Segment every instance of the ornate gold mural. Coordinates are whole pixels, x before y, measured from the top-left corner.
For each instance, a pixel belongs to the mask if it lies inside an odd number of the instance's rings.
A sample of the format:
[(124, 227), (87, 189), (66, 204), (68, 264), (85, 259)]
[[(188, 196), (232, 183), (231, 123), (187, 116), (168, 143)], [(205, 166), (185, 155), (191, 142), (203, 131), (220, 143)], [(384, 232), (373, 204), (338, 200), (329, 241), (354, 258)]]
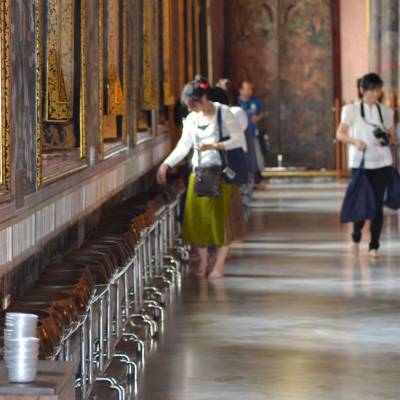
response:
[[(126, 94), (127, 80), (127, 51), (126, 4), (125, 0), (112, 1), (110, 0), (101, 0), (100, 8), (99, 31), (101, 45), (100, 54), (100, 91), (101, 95), (100, 108), (101, 130), (100, 128), (101, 142), (101, 153), (103, 153), (103, 143), (105, 139), (111, 139), (115, 140), (119, 139), (126, 144), (127, 121), (125, 117), (127, 104)], [(122, 118), (122, 124), (118, 124), (118, 118)], [(102, 98), (105, 97), (105, 104)]]
[(188, 80), (192, 80), (195, 74), (194, 69), (194, 61), (193, 30), (193, 0), (187, 0), (186, 5), (186, 32), (185, 36), (186, 40), (186, 53), (187, 57), (186, 62), (186, 74)]
[(115, 65), (110, 65), (109, 70), (108, 97), (107, 95), (108, 104), (107, 108), (110, 115), (125, 115), (125, 100), (120, 79), (119, 78)]
[(10, 4), (9, 0), (1, 1), (0, 6), (1, 23), (0, 27), (1, 75), (1, 106), (0, 115), (1, 121), (0, 144), (0, 183), (2, 189), (9, 190), (11, 186), (10, 180), (11, 178), (10, 160), (11, 150), (10, 123), (10, 64), (10, 42), (9, 38), (10, 30)]
[(182, 90), (186, 82), (186, 72), (185, 39), (185, 0), (177, 0), (178, 14), (178, 22), (177, 20), (178, 26), (177, 25), (179, 45), (178, 51), (179, 75), (179, 90)]
[(199, 0), (194, 0), (193, 10), (194, 18), (194, 40), (195, 44), (194, 55), (194, 69), (198, 74), (201, 70), (201, 61), (200, 40), (201, 42), (200, 35), (200, 9), (201, 11)]
[(99, 8), (99, 12), (98, 27), (99, 37), (98, 37), (100, 45), (99, 48), (99, 97), (98, 101), (99, 109), (98, 108), (99, 114), (98, 113), (99, 122), (100, 149), (100, 158), (103, 158), (104, 154), (104, 148), (103, 144), (104, 138), (104, 125), (103, 123), (104, 107), (104, 47), (103, 36), (104, 38), (104, 0), (99, 0), (98, 4)]
[[(139, 4), (137, 0), (131, 0), (131, 5), (132, 9), (131, 13), (129, 29), (131, 30), (131, 42), (129, 43), (127, 42), (127, 46), (130, 45), (131, 49), (132, 58), (129, 65), (130, 74), (131, 94), (132, 96), (131, 101), (131, 105), (129, 111), (131, 120), (130, 133), (133, 145), (137, 144), (138, 118), (138, 90), (139, 84), (138, 77), (138, 73), (140, 69), (138, 66), (138, 61), (137, 57), (138, 51), (138, 40), (139, 34), (136, 23), (137, 14), (139, 13), (138, 6)], [(128, 82), (128, 75), (127, 77), (127, 84)], [(128, 65), (128, 59), (127, 61), (127, 67)]]
[(1, 106), (0, 115), (1, 121), (0, 144), (0, 183), (1, 191), (7, 190), (11, 188), (10, 180), (11, 176), (10, 163), (11, 148), (10, 125), (10, 64), (10, 43), (9, 39), (10, 29), (10, 5), (9, 0), (1, 1), (0, 6), (1, 23), (0, 30), (1, 77)]
[(143, 109), (147, 110), (158, 109), (160, 102), (159, 63), (159, 8), (155, 0), (148, 0), (143, 3), (143, 72), (142, 76), (143, 94)]
[(42, 44), (42, 0), (37, 0), (35, 12), (36, 24), (36, 32), (35, 36), (36, 46), (36, 55), (38, 60), (36, 70), (36, 106), (37, 110), (36, 123), (36, 165), (37, 169), (36, 180), (36, 186), (38, 190), (41, 187), (43, 179), (42, 156), (42, 93)]
[(164, 96), (163, 101), (165, 106), (174, 105), (175, 99), (173, 93), (173, 79), (172, 72), (173, 68), (172, 63), (172, 37), (171, 24), (173, 15), (172, 12), (172, 0), (163, 0), (162, 7), (162, 14), (163, 28), (162, 37), (163, 59), (163, 90)]
[(46, 79), (45, 122), (67, 122), (72, 120), (73, 98), (73, 83), (74, 75), (73, 66), (74, 44), (74, 2), (70, 0), (48, 0), (47, 20), (46, 59)]
[[(71, 172), (69, 168), (63, 168), (61, 158), (54, 175), (43, 174), (44, 159), (44, 150), (51, 155), (56, 151), (61, 150), (74, 151), (78, 161), (87, 159), (86, 117), (86, 2), (82, 0), (79, 12), (79, 17), (80, 32), (76, 31), (76, 12), (74, 8), (75, 0), (49, 0), (45, 3), (39, 0), (36, 3), (36, 50), (38, 62), (37, 67), (37, 96), (36, 100), (37, 114), (37, 126), (36, 130), (37, 146), (37, 188), (41, 186), (44, 180), (50, 180)], [(76, 45), (80, 46), (80, 64), (78, 68), (74, 58), (76, 53), (74, 49)], [(74, 106), (74, 98), (79, 98), (79, 106)], [(46, 24), (43, 24), (43, 12), (46, 12)], [(73, 113), (75, 109), (79, 113), (75, 119)], [(78, 80), (80, 84), (78, 89), (75, 84)], [(80, 143), (78, 150), (77, 145), (78, 139)], [(42, 80), (43, 70), (45, 73)], [(79, 93), (74, 92), (79, 89)]]
[(87, 52), (86, 34), (87, 26), (87, 14), (86, 1), (81, 1), (81, 16), (80, 20), (81, 24), (81, 29), (80, 33), (81, 41), (80, 52), (81, 58), (80, 62), (81, 70), (81, 80), (80, 95), (79, 97), (80, 105), (79, 109), (80, 113), (79, 117), (80, 137), (80, 158), (88, 160), (87, 143), (86, 116), (87, 100), (86, 85), (87, 87), (87, 64), (86, 66)]
[(120, 43), (119, 30), (121, 22), (119, 16), (119, 1), (107, 1), (108, 5), (108, 11), (107, 15), (108, 19), (107, 27), (108, 25), (107, 48), (107, 70), (108, 74), (107, 81), (107, 114), (112, 115), (125, 115), (125, 100), (120, 77), (120, 65), (121, 61), (119, 55)]

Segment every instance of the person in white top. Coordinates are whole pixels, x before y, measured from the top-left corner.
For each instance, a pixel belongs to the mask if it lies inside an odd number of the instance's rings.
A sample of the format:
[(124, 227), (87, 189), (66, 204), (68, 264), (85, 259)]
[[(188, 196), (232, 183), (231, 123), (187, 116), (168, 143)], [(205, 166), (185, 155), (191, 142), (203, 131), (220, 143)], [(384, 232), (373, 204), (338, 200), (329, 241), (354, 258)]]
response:
[[(241, 107), (237, 106), (232, 106), (231, 105), (230, 110), (237, 120), (242, 131), (245, 132), (247, 128), (248, 124), (248, 119), (247, 115), (243, 109)], [(242, 136), (241, 134), (242, 144), (242, 148), (247, 154), (247, 144), (245, 134), (243, 134)]]
[[(383, 222), (383, 201), (385, 189), (388, 181), (392, 159), (390, 145), (393, 141), (394, 135), (394, 111), (379, 102), (382, 95), (383, 82), (377, 73), (369, 73), (361, 78), (358, 82), (361, 91), (362, 99), (356, 103), (344, 106), (342, 110), (341, 121), (336, 134), (337, 139), (349, 145), (348, 164), (353, 173), (359, 167), (364, 153), (365, 161), (365, 174), (374, 192), (376, 208), (376, 214), (370, 225), (370, 235), (369, 252), (370, 256), (375, 258), (380, 256), (378, 250), (380, 245), (379, 240)], [(354, 223), (351, 249), (353, 253), (358, 253), (361, 234), (365, 221)]]
[[(222, 166), (220, 151), (240, 148), (244, 140), (244, 133), (228, 106), (209, 100), (210, 87), (204, 78), (198, 77), (184, 87), (181, 99), (191, 112), (184, 121), (182, 135), (176, 147), (160, 166), (157, 175), (158, 184), (165, 184), (168, 169), (175, 166), (186, 157), (193, 147), (192, 165), (195, 171), (201, 159), (201, 167)], [(224, 277), (224, 269), (230, 243), (241, 238), (244, 232), (244, 219), (238, 186), (221, 180), (220, 187), (220, 195), (216, 197), (197, 196), (194, 190), (194, 172), (189, 179), (186, 198), (182, 230), (182, 237), (197, 248), (200, 258), (200, 264), (196, 275), (201, 277), (206, 276), (209, 261), (208, 252), (208, 246), (215, 246), (217, 250), (217, 257), (212, 271), (209, 275), (208, 279), (218, 279)], [(217, 116), (217, 111), (221, 109), (223, 141), (220, 141), (220, 131)]]

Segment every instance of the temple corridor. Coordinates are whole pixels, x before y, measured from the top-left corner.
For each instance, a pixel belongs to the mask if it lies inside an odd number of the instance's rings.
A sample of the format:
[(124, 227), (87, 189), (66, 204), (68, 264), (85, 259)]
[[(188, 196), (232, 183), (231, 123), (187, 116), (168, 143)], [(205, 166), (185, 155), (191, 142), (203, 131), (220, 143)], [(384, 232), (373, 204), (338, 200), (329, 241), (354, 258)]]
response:
[(244, 242), (233, 247), (227, 268), (227, 277), (216, 284), (197, 280), (192, 273), (186, 275), (181, 293), (170, 307), (162, 335), (148, 358), (140, 380), (138, 399), (143, 400), (282, 400), (290, 399), (321, 400), (325, 399), (368, 400), (398, 399), (400, 390), (398, 375), (400, 360), (400, 325), (397, 316), (400, 305), (400, 258), (399, 223), (397, 214), (386, 212), (386, 224), (383, 232), (382, 259), (374, 261), (369, 260), (365, 239), (359, 259), (347, 252), (349, 227), (338, 224), (338, 209), (341, 203), (344, 187), (331, 183), (297, 184), (271, 184), (269, 191), (256, 194), (249, 232)]

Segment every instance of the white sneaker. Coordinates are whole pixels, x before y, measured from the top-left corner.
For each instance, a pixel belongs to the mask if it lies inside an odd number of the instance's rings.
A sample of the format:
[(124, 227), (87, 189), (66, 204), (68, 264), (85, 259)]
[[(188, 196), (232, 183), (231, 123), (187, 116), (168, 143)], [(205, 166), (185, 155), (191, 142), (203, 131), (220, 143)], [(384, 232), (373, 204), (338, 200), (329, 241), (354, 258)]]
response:
[(350, 245), (350, 252), (355, 255), (358, 255), (360, 248), (360, 244), (355, 242), (351, 242)]
[(373, 249), (369, 251), (369, 256), (372, 258), (376, 259), (381, 257), (381, 253), (376, 249)]

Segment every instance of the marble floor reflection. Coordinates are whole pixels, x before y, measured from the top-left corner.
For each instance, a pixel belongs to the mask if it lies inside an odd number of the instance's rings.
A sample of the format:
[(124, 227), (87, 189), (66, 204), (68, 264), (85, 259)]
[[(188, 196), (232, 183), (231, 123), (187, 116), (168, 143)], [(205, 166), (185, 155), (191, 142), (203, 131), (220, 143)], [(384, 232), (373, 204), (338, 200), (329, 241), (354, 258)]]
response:
[(186, 276), (182, 291), (171, 306), (162, 335), (148, 358), (140, 379), (137, 398), (141, 400), (317, 400), (379, 400), (400, 398), (400, 260), (399, 219), (396, 213), (388, 211), (383, 232), (382, 259), (374, 261), (367, 257), (367, 231), (359, 258), (352, 256), (346, 251), (350, 228), (338, 223), (338, 212), (343, 194), (343, 186), (332, 184), (284, 185), (271, 185), (269, 191), (256, 194), (249, 232), (244, 242), (233, 246), (227, 269), (227, 276), (222, 282), (214, 283), (196, 279), (191, 273)]

